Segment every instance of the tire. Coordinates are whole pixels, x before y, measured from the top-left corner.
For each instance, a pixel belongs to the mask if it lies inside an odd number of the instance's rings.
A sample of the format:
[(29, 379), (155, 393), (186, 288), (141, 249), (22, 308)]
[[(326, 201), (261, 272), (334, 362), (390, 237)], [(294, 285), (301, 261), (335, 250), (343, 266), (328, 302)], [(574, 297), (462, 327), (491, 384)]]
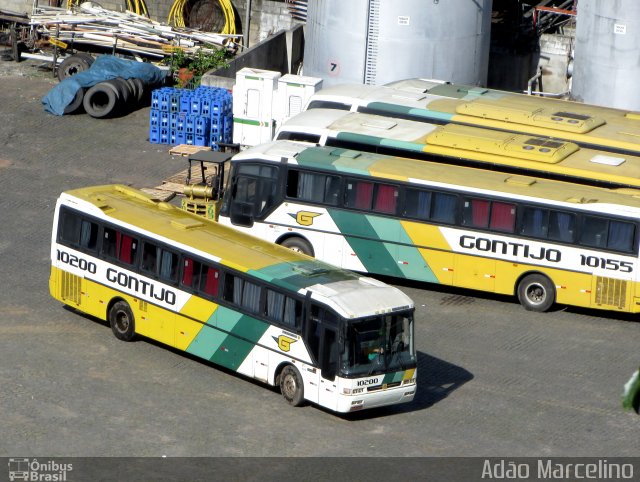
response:
[(123, 301), (118, 301), (110, 308), (108, 316), (111, 328), (116, 338), (125, 341), (132, 341), (135, 337), (135, 320), (131, 309), (127, 303)]
[(91, 116), (97, 118), (105, 118), (116, 113), (119, 101), (118, 92), (113, 85), (102, 82), (91, 87), (85, 94), (83, 104), (86, 112)]
[(76, 93), (74, 98), (71, 103), (66, 106), (63, 112), (65, 114), (71, 114), (78, 113), (82, 109), (83, 105), (84, 96), (86, 89), (81, 87)]
[(283, 370), (280, 376), (280, 389), (283, 396), (289, 404), (295, 407), (302, 405), (304, 398), (304, 389), (301, 376), (298, 370), (293, 365), (287, 365)]
[[(57, 74), (60, 81), (61, 81), (78, 73), (88, 70), (93, 62), (93, 58), (87, 54), (75, 54), (64, 59), (58, 67)], [(90, 61), (87, 56), (91, 58)]]
[(312, 247), (309, 242), (302, 238), (298, 237), (291, 237), (284, 240), (281, 244), (282, 246), (292, 250), (293, 251), (304, 254), (309, 256), (314, 257), (314, 252)]
[(531, 274), (522, 279), (518, 285), (517, 292), (519, 301), (526, 310), (537, 312), (546, 312), (555, 302), (556, 293), (554, 284), (546, 276), (538, 274)]

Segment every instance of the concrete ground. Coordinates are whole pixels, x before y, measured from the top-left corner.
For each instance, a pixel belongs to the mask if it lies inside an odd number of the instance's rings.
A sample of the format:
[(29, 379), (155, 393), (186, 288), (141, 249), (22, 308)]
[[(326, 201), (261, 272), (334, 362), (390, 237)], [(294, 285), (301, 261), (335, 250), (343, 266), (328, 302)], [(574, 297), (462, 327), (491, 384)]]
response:
[(339, 417), (311, 405), (297, 409), (287, 406), (278, 392), (147, 340), (128, 343), (117, 341), (106, 324), (66, 309), (48, 295), (49, 249), (52, 216), (56, 197), (65, 189), (95, 184), (120, 182), (147, 188), (185, 167), (183, 159), (169, 156), (168, 147), (148, 143), (148, 109), (141, 109), (121, 118), (101, 120), (82, 115), (57, 117), (44, 112), (39, 99), (55, 84), (50, 72), (37, 72), (33, 66), (0, 61), (0, 414), (1, 418), (0, 456), (364, 456), (377, 457), (400, 456), (638, 456), (639, 417), (620, 408), (622, 386), (639, 364), (640, 328), (637, 317), (563, 308), (547, 314), (527, 313), (512, 299), (432, 286), (399, 284), (416, 302), (419, 393), (412, 404)]

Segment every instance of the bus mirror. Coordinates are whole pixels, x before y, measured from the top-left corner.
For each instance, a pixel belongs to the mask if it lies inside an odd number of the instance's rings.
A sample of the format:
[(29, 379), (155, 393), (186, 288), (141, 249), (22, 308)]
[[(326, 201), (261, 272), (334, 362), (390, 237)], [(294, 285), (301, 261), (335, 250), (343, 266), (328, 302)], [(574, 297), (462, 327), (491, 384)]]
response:
[[(231, 209), (231, 214), (229, 217), (231, 220), (231, 224), (238, 226), (243, 226), (249, 228), (253, 225), (253, 215), (243, 213), (242, 209), (238, 209), (234, 204)], [(233, 208), (236, 207), (236, 209)]]

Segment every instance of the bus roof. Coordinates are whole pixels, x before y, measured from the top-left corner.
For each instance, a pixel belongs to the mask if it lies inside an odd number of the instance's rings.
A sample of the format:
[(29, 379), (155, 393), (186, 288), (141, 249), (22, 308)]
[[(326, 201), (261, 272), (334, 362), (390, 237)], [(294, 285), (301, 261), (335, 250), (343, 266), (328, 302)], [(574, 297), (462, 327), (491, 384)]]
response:
[(123, 185), (108, 185), (74, 189), (61, 194), (60, 199), (67, 205), (76, 205), (86, 213), (108, 218), (117, 224), (133, 226), (137, 231), (217, 262), (288, 290), (302, 294), (311, 293), (311, 297), (332, 307), (345, 318), (353, 318), (380, 314), (413, 306), (411, 299), (401, 291), (384, 283), (343, 270), (217, 223), (209, 221), (164, 202), (156, 202), (141, 191)]
[(459, 123), (540, 136), (566, 139), (596, 148), (611, 151), (640, 153), (640, 113), (564, 100), (534, 96), (480, 87), (423, 79), (407, 79), (380, 86), (372, 86), (353, 84), (334, 85), (321, 90), (310, 98), (308, 106), (323, 101), (372, 109), (379, 113), (429, 122)]
[(456, 166), (332, 147), (321, 147), (286, 141), (276, 141), (249, 149), (234, 157), (233, 162), (241, 162), (258, 158), (280, 162), (286, 158), (288, 164), (296, 164), (316, 169), (355, 175), (361, 175), (393, 181), (401, 181), (438, 187), (460, 187), (466, 192), (503, 195), (513, 198), (540, 201), (565, 208), (626, 215), (636, 218), (640, 218), (640, 190), (627, 188), (610, 189), (526, 176), (508, 174), (489, 170), (460, 166)]
[(282, 139), (286, 132), (309, 133), (376, 148), (389, 148), (407, 152), (407, 157), (411, 157), (411, 153), (424, 153), (444, 156), (454, 163), (462, 159), (477, 163), (522, 170), (541, 176), (547, 172), (556, 177), (567, 177), (576, 182), (599, 183), (640, 188), (640, 156), (613, 154), (608, 152), (582, 148), (572, 142), (542, 138), (526, 135), (453, 124), (439, 126), (433, 124), (361, 113), (327, 109), (312, 109), (301, 113), (285, 122), (280, 128), (276, 137)]

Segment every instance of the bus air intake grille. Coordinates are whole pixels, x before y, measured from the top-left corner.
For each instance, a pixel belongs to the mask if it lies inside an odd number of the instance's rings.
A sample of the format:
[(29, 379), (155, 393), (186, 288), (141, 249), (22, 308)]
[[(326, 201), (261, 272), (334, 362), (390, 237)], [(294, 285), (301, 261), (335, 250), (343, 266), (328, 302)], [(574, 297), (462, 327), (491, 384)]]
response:
[(596, 303), (600, 305), (605, 305), (614, 306), (620, 309), (624, 309), (626, 303), (627, 281), (603, 277), (597, 277), (596, 282)]
[(401, 382), (394, 382), (390, 383), (381, 385), (373, 386), (367, 388), (367, 392), (372, 392), (394, 388), (395, 388), (401, 385)]
[(72, 302), (77, 305), (80, 305), (81, 301), (81, 279), (80, 277), (67, 272), (62, 272), (62, 291), (61, 295), (64, 300)]

